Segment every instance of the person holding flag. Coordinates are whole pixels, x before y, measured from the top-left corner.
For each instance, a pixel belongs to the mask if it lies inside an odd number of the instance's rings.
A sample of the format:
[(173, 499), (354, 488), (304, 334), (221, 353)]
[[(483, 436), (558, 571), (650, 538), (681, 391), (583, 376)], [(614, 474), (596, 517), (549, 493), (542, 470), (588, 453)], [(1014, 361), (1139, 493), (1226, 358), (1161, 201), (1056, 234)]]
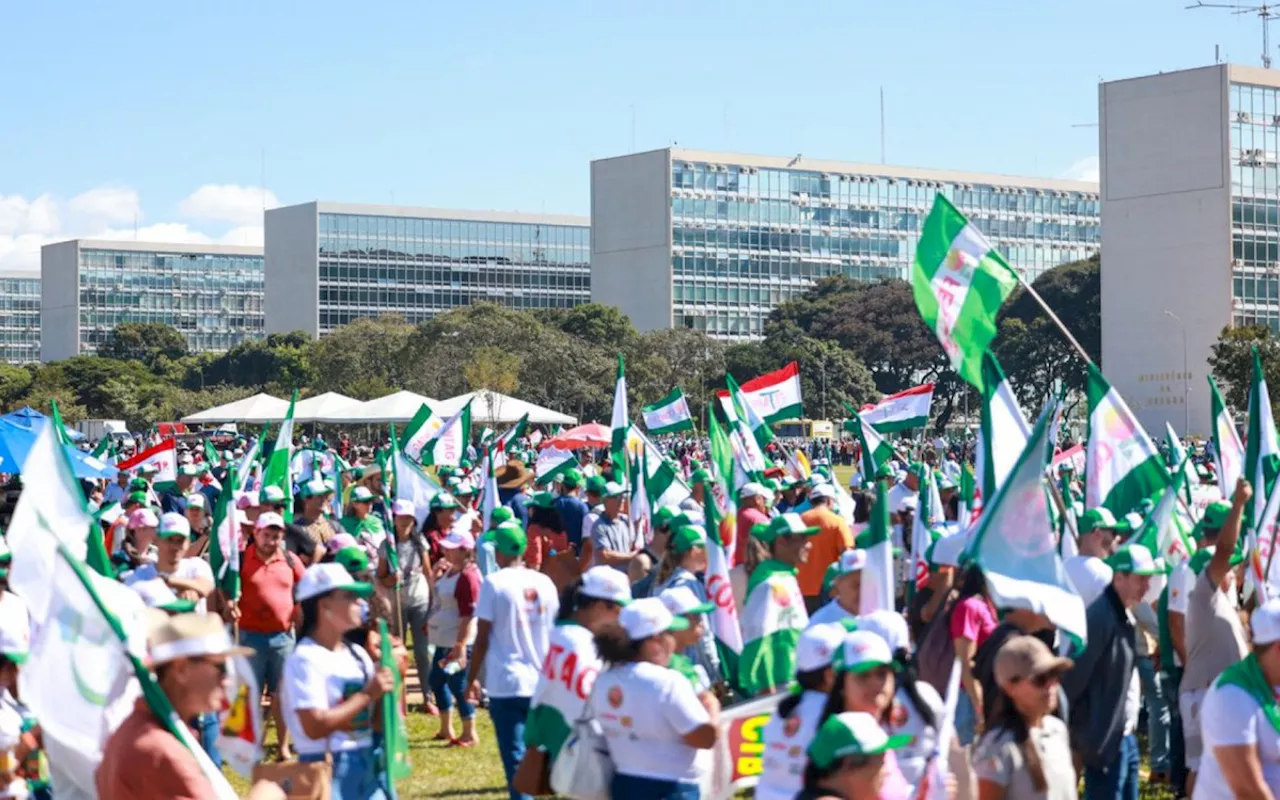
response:
[(797, 569), (808, 557), (811, 537), (818, 532), (818, 528), (806, 526), (798, 513), (788, 513), (775, 517), (765, 528), (758, 528), (751, 534), (768, 548), (770, 557), (759, 564), (749, 577), (745, 604), (741, 611), (743, 647), (738, 666), (738, 686), (748, 696), (773, 694), (786, 686), (794, 673), (797, 642), (809, 619), (796, 577)]
[(1104, 505), (1085, 511), (1078, 522), (1077, 554), (1064, 559), (1063, 565), (1075, 588), (1087, 606), (1103, 593), (1111, 581), (1112, 572), (1105, 562), (1115, 551), (1120, 541), (1120, 524)]
[[(704, 613), (714, 610), (715, 606), (710, 602), (705, 584), (697, 577), (706, 571), (708, 566), (707, 540), (703, 530), (698, 525), (683, 525), (673, 532), (659, 568), (657, 585), (652, 594), (656, 596), (672, 589), (685, 588), (692, 592), (701, 606), (706, 606)], [(702, 625), (702, 634), (696, 644), (683, 651), (683, 655), (704, 670), (711, 685), (718, 685), (724, 681), (714, 633), (710, 625)]]

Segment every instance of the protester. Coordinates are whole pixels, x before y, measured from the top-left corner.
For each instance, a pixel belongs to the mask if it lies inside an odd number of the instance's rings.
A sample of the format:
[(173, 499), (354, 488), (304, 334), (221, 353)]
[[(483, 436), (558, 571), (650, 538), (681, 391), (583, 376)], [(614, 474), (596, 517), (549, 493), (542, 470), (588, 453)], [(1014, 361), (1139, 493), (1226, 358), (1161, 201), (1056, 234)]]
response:
[(570, 469), (563, 475), (559, 485), (559, 492), (554, 505), (569, 541), (575, 552), (580, 554), (583, 543), (583, 526), (589, 510), (585, 502), (576, 495), (584, 480), (582, 473), (576, 469)]
[(791, 679), (794, 668), (796, 642), (809, 621), (796, 577), (797, 568), (807, 558), (810, 547), (810, 537), (817, 533), (817, 528), (806, 526), (799, 514), (789, 512), (776, 517), (763, 529), (757, 528), (752, 534), (769, 549), (769, 558), (759, 563), (749, 577), (746, 600), (740, 611), (744, 648), (739, 663), (738, 686), (749, 695), (773, 694), (783, 688)]
[(448, 492), (439, 492), (433, 496), (429, 502), (429, 510), (422, 529), (428, 543), (430, 561), (434, 566), (442, 563), (443, 553), (439, 544), (451, 531), (461, 508), (455, 497)]
[[(860, 612), (862, 571), (866, 565), (866, 551), (861, 549), (851, 549), (843, 552), (836, 561), (828, 567), (821, 594), (825, 601), (809, 618), (809, 626), (856, 618)], [(831, 594), (830, 600), (825, 599)]]
[(185, 558), (191, 534), (190, 526), (185, 516), (176, 512), (167, 512), (162, 515), (157, 532), (157, 559), (121, 576), (122, 581), (127, 585), (160, 577), (171, 587), (180, 598), (195, 601), (195, 612), (203, 614), (206, 610), (206, 599), (214, 588), (214, 576), (207, 562), (200, 558)]
[(629, 561), (640, 549), (643, 543), (638, 540), (631, 527), (629, 519), (620, 511), (627, 491), (620, 483), (608, 482), (603, 488), (603, 503), (600, 515), (591, 528), (589, 543), (592, 549), (592, 564), (609, 566), (624, 572)]
[(330, 509), (334, 491), (333, 487), (318, 477), (314, 477), (300, 488), (299, 495), (302, 500), (302, 510), (295, 518), (295, 524), (307, 533), (310, 539), (322, 546), (326, 546), (328, 541), (343, 530), (325, 512)]
[(1080, 519), (1077, 546), (1079, 553), (1063, 560), (1064, 568), (1087, 607), (1099, 596), (1111, 582), (1111, 571), (1104, 561), (1116, 550), (1119, 540), (1117, 533), (1118, 523), (1110, 511), (1104, 506), (1087, 510)]
[(851, 800), (886, 797), (885, 787), (892, 777), (888, 764), (893, 751), (906, 743), (906, 737), (888, 737), (870, 713), (846, 712), (827, 717), (807, 748), (808, 762), (801, 791), (795, 795), (795, 800)]
[[(414, 656), (419, 675), (429, 674), (431, 662), (426, 632), (431, 608), (433, 573), (427, 559), (427, 543), (422, 534), (417, 531), (416, 510), (412, 501), (398, 498), (393, 504), (393, 535), (384, 541), (378, 560), (378, 578), (381, 586), (392, 593), (398, 606), (398, 618), (393, 618), (390, 628), (393, 634), (402, 638), (411, 631)], [(394, 571), (393, 565), (399, 565), (399, 572)], [(394, 559), (391, 551), (394, 546)]]
[(748, 482), (738, 490), (738, 508), (736, 522), (737, 535), (734, 549), (733, 562), (735, 566), (743, 563), (746, 557), (746, 535), (756, 524), (767, 524), (770, 518), (769, 511), (772, 504), (772, 497), (768, 489), (759, 482)]
[[(708, 612), (715, 607), (710, 603), (705, 584), (698, 576), (706, 570), (708, 565), (705, 535), (701, 528), (691, 525), (683, 525), (672, 534), (670, 544), (659, 568), (657, 593), (661, 595), (674, 588), (685, 589), (696, 598), (699, 605), (709, 605)], [(704, 625), (700, 636), (695, 645), (683, 651), (683, 655), (702, 668), (713, 685), (722, 683), (724, 679), (714, 635), (708, 625)]]
[(673, 615), (656, 597), (637, 600), (622, 610), (617, 624), (604, 625), (595, 638), (597, 650), (609, 668), (599, 676), (588, 703), (603, 732), (615, 770), (610, 793), (615, 800), (678, 800), (699, 798), (697, 750), (713, 748), (718, 738), (719, 703), (708, 693), (701, 702), (687, 678), (667, 667), (675, 646), (670, 631), (688, 628), (688, 620)]
[(805, 598), (806, 610), (811, 616), (827, 601), (821, 590), (826, 568), (840, 559), (842, 553), (854, 547), (854, 539), (850, 526), (835, 510), (835, 486), (829, 483), (819, 483), (809, 493), (810, 508), (800, 516), (807, 527), (814, 527), (819, 530), (811, 539), (811, 549), (805, 562), (799, 566), (797, 580)]
[(970, 745), (983, 731), (983, 720), (980, 712), (984, 707), (983, 686), (973, 673), (974, 656), (997, 626), (995, 609), (986, 592), (985, 580), (980, 569), (971, 566), (965, 574), (958, 598), (947, 619), (948, 628), (956, 658), (960, 659), (963, 692), (960, 696), (956, 714), (957, 737), (962, 745)]
[[(469, 532), (456, 529), (438, 543), (443, 554), (444, 571), (436, 581), (436, 609), (427, 621), (427, 640), (434, 649), (428, 681), (440, 715), (440, 728), (434, 738), (457, 747), (473, 747), (478, 741), (475, 730), (474, 707), (467, 697), (467, 671), (476, 637), (475, 614), (481, 588), (481, 576), (474, 558), (475, 542)], [(462, 729), (461, 737), (455, 736), (452, 721), (452, 711), (456, 700)]]

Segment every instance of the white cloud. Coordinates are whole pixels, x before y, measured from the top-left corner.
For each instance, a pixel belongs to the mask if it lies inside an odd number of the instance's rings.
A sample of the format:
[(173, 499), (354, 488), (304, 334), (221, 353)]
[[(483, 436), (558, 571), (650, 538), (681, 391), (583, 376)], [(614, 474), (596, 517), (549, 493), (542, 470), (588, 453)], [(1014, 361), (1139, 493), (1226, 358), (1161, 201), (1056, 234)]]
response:
[(59, 224), (56, 201), (48, 194), (43, 194), (30, 201), (18, 195), (0, 195), (0, 236), (49, 233), (58, 230)]
[(122, 187), (100, 187), (86, 191), (71, 198), (67, 205), (69, 210), (75, 215), (88, 221), (112, 223), (134, 222), (142, 217), (141, 199), (135, 190)]
[(264, 245), (265, 231), (263, 225), (246, 225), (234, 227), (221, 236), (218, 240), (220, 244), (260, 247)]
[(227, 222), (240, 226), (262, 224), (264, 209), (277, 207), (279, 203), (275, 195), (262, 187), (212, 184), (205, 184), (179, 203), (178, 210), (184, 216), (197, 219)]
[(1098, 156), (1090, 156), (1079, 159), (1058, 177), (1065, 179), (1094, 182), (1100, 182), (1100, 161)]
[(198, 231), (192, 230), (186, 223), (157, 223), (151, 225), (138, 227), (136, 231), (132, 228), (116, 229), (106, 229), (88, 235), (93, 238), (121, 241), (140, 241), (197, 244), (208, 244), (214, 242), (211, 237)]

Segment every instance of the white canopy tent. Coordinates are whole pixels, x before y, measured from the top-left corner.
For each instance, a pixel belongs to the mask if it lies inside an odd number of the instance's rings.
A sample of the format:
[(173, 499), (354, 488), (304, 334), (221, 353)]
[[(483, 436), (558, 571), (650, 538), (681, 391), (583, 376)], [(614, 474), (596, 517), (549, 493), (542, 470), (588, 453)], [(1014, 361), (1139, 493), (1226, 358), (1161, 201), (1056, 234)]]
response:
[(362, 416), (365, 403), (335, 392), (327, 392), (300, 401), (296, 404), (294, 412), (294, 421), (301, 422), (337, 423), (349, 422), (352, 416)]
[(263, 393), (209, 409), (184, 417), (181, 421), (188, 424), (206, 424), (226, 422), (236, 422), (261, 424), (282, 419), (287, 413), (289, 402)]
[(389, 395), (362, 403), (345, 412), (342, 419), (329, 420), (336, 422), (376, 424), (396, 422), (401, 423), (411, 420), (424, 403), (435, 412), (438, 402), (437, 400), (406, 390), (402, 390)]
[(446, 418), (457, 412), (470, 400), (472, 401), (471, 418), (473, 422), (492, 424), (515, 423), (527, 413), (531, 423), (542, 424), (576, 425), (578, 421), (576, 417), (563, 414), (547, 408), (495, 392), (481, 391), (464, 394), (440, 402), (432, 409), (438, 414)]

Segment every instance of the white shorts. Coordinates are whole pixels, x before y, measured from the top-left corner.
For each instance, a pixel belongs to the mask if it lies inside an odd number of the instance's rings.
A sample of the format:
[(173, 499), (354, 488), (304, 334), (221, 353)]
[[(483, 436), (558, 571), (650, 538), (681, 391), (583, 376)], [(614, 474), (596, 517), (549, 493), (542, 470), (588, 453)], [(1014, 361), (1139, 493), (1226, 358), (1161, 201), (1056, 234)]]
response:
[(1200, 710), (1208, 689), (1186, 690), (1180, 692), (1179, 699), (1179, 710), (1181, 716), (1185, 747), (1185, 762), (1188, 769), (1192, 771), (1198, 771), (1203, 749), (1203, 745), (1200, 720)]

